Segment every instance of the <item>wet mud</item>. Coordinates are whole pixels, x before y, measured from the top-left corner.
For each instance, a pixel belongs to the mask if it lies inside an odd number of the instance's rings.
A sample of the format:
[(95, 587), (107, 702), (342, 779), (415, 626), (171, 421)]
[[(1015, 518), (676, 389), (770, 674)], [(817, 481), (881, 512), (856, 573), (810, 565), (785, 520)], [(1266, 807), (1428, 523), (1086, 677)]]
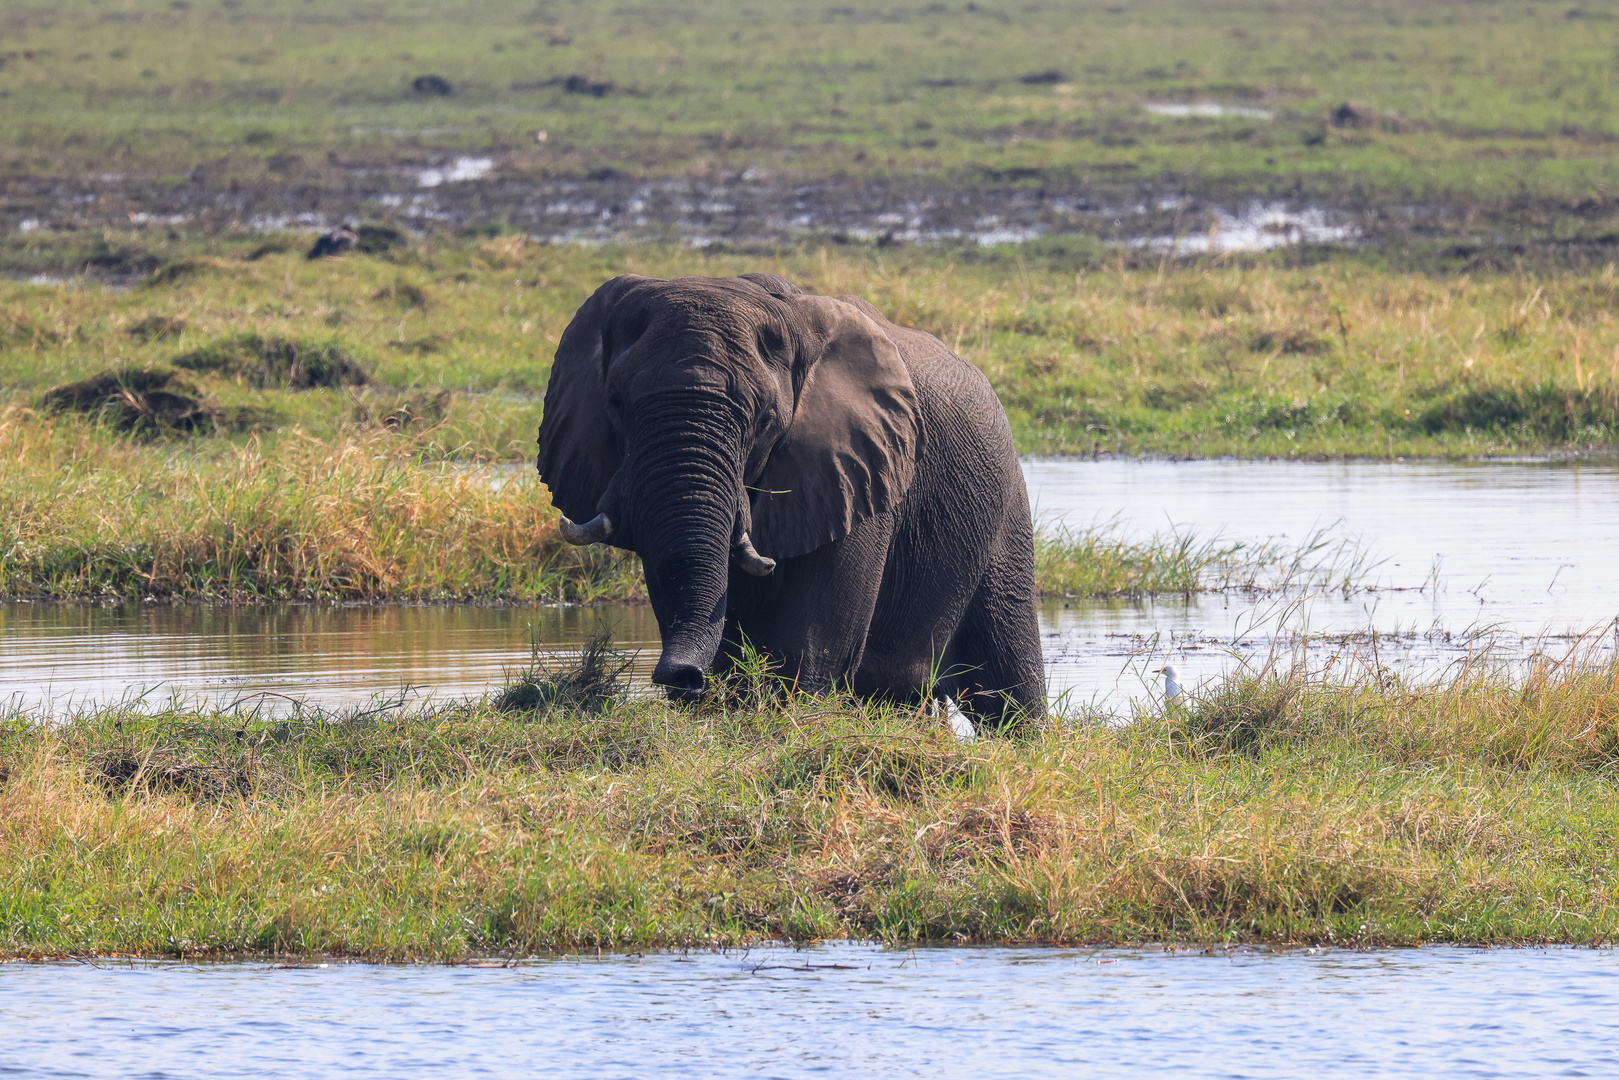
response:
[[(1111, 187), (1012, 173), (986, 175), (966, 184), (930, 177), (796, 180), (753, 170), (731, 175), (643, 179), (604, 170), (577, 178), (543, 178), (505, 173), (497, 157), (471, 156), (353, 170), (318, 181), (239, 185), (181, 184), (127, 175), (12, 179), (0, 204), (0, 229), (17, 237), (48, 230), (164, 225), (211, 231), (328, 230), (349, 222), (386, 220), (414, 232), (501, 225), (553, 242), (600, 243), (674, 239), (698, 246), (782, 244), (807, 240), (883, 244), (951, 242), (991, 246), (1064, 236), (1159, 246), (1236, 227), (1245, 234), (1217, 247), (1256, 248), (1285, 243), (1355, 243), (1365, 234), (1365, 212), (1321, 206), (1298, 199), (1234, 195), (1194, 197), (1148, 189)], [(127, 265), (139, 252), (107, 252), (80, 272), (151, 273), (156, 266)]]
[[(759, 171), (641, 179), (606, 169), (575, 177), (536, 177), (491, 154), (440, 157), (360, 167), (334, 166), (306, 180), (218, 184), (199, 177), (188, 183), (129, 174), (10, 178), (0, 199), (0, 237), (16, 248), (64, 231), (165, 227), (203, 233), (321, 232), (355, 224), (359, 250), (385, 254), (417, 233), (510, 229), (553, 243), (601, 244), (657, 241), (746, 250), (809, 243), (997, 247), (1045, 240), (1092, 257), (1151, 259), (1296, 248), (1306, 253), (1368, 248), (1392, 259), (1465, 270), (1512, 266), (1527, 259), (1601, 264), (1619, 255), (1618, 204), (1596, 199), (1572, 206), (1528, 199), (1476, 205), (1324, 203), (1281, 191), (1257, 192), (1212, 188), (1189, 193), (1172, 181), (1125, 183), (1023, 169), (975, 171), (972, 175), (800, 179)], [(135, 280), (169, 270), (148, 252), (132, 247), (90, 253), (49, 272)], [(261, 254), (285, 249), (272, 236)]]

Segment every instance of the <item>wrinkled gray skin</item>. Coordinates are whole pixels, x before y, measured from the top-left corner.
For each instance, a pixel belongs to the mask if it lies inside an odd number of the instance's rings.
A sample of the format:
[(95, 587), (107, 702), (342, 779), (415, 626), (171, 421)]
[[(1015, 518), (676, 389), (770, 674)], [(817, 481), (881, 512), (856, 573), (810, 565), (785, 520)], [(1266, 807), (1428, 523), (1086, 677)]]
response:
[(606, 283), (581, 307), (562, 337), (548, 386), (537, 465), (575, 543), (606, 542), (640, 554), (664, 646), (653, 678), (679, 700), (701, 696), (707, 672), (725, 669), (748, 641), (805, 690), (850, 686), (860, 696), (916, 701), (924, 695), (955, 697), (978, 723), (993, 726), (1044, 713), (1044, 683), (1037, 625), (1030, 511), (1004, 410), (983, 375), (929, 334), (896, 326), (859, 297), (812, 297), (771, 274), (728, 279), (620, 277)]

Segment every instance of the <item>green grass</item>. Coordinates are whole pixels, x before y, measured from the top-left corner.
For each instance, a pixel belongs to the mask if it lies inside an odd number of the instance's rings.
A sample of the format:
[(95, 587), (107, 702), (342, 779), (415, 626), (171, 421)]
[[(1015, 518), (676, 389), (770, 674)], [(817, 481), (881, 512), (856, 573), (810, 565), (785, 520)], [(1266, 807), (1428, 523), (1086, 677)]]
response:
[(506, 601), (578, 602), (642, 596), (638, 562), (618, 549), (568, 547), (556, 534), (556, 519), (532, 470), (494, 478), (480, 471), (418, 461), (412, 439), (384, 428), (328, 443), (290, 434), (269, 451), (255, 439), (236, 446), (218, 439), (179, 449), (118, 439), (89, 424), (36, 420), (16, 409), (0, 414), (0, 444), (7, 448), (0, 469), (0, 503), (7, 511), (0, 533), (0, 595), (46, 598), (193, 600), (228, 602), (277, 600)]
[(612, 699), (579, 712), (555, 694), (537, 711), (501, 711), (488, 699), (432, 710), (331, 716), (309, 711), (278, 721), (179, 708), (151, 713), (115, 708), (59, 722), (19, 713), (0, 730), (0, 954), (13, 956), (334, 954), (379, 959), (438, 959), (583, 947), (695, 946), (772, 938), (1011, 942), (1244, 942), (1345, 944), (1612, 942), (1619, 925), (1612, 847), (1619, 830), (1612, 790), (1619, 726), (1619, 668), (1593, 663), (1543, 666), (1515, 677), (1476, 668), (1445, 684), (1322, 683), (1287, 675), (1236, 680), (1165, 714), (1143, 711), (1122, 727), (1075, 721), (962, 744), (923, 712), (769, 693), (756, 674), (693, 711), (646, 698)]
[[(163, 367), (229, 352), (239, 373), (188, 371), (221, 406), (266, 408), (290, 427), (326, 440), (405, 409), (430, 455), (465, 460), (530, 460), (551, 355), (572, 312), (602, 280), (625, 271), (665, 276), (775, 270), (814, 292), (864, 295), (896, 321), (932, 332), (982, 369), (1002, 396), (1022, 453), (1155, 453), (1179, 456), (1479, 456), (1613, 446), (1619, 427), (1619, 284), (1612, 267), (1434, 276), (1386, 269), (1351, 258), (1307, 267), (1266, 260), (1131, 267), (1094, 252), (1065, 253), (1036, 245), (1002, 252), (795, 250), (771, 254), (701, 253), (675, 246), (588, 249), (527, 243), (520, 235), (487, 240), (438, 237), (390, 254), (305, 263), (296, 252), (245, 258), (262, 238), (174, 240), (134, 233), (104, 237), (106, 246), (207, 270), (128, 290), (0, 282), (0, 384), (17, 404), (33, 404), (49, 387), (121, 366)], [(319, 354), (333, 349), (366, 372), (366, 386), (336, 390), (283, 388), (239, 366), (244, 341)]]
[[(792, 178), (942, 176), (963, 184), (1067, 182), (1125, 194), (1143, 183), (1252, 194), (1305, 194), (1358, 205), (1416, 200), (1493, 206), (1526, 230), (1609, 229), (1616, 186), (1613, 55), (1619, 25), (1604, 5), (1288, 2), (1156, 0), (1109, 6), (1082, 0), (884, 5), (723, 0), (615, 7), (570, 0), (482, 2), (175, 4), (168, 0), (11, 5), (0, 19), (0, 170), (21, 178), (115, 173), (180, 185), (264, 184), (304, 189), (352, 185), (354, 168), (420, 165), (439, 153), (477, 151), (498, 154), (503, 177), (574, 177), (609, 168), (635, 176), (718, 174), (756, 166)], [(1148, 114), (1144, 103), (1194, 99), (1267, 109), (1273, 118), (1174, 118)], [(448, 98), (412, 92), (413, 78), (439, 74), (455, 88)], [(566, 91), (570, 75), (613, 86), (603, 96)], [(1363, 121), (1334, 127), (1331, 113), (1353, 101)], [(1534, 218), (1552, 207), (1557, 226)]]

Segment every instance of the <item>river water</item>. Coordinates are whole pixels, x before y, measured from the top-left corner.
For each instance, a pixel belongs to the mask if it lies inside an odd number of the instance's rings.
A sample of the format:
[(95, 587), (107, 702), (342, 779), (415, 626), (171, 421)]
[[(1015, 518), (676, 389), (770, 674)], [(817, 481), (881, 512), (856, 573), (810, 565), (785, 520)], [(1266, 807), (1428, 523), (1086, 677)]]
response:
[[(1245, 666), (1303, 663), (1312, 669), (1435, 677), (1469, 660), (1612, 651), (1619, 606), (1619, 461), (1446, 463), (1063, 460), (1027, 462), (1025, 468), (1036, 517), (1047, 532), (1105, 525), (1135, 539), (1170, 533), (1300, 550), (1324, 536), (1320, 549), (1300, 559), (1297, 579), (1315, 584), (1257, 595), (1239, 592), (1127, 602), (1050, 601), (1041, 610), (1051, 693), (1070, 704), (1119, 713), (1153, 701), (1160, 685), (1153, 670), (1172, 660), (1190, 687)], [(157, 705), (172, 698), (286, 708), (294, 698), (332, 707), (391, 696), (444, 699), (484, 692), (530, 661), (534, 648), (548, 655), (570, 648), (605, 620), (622, 646), (639, 652), (638, 676), (644, 681), (657, 654), (657, 627), (647, 607), (352, 607), (292, 605), (228, 609), (192, 605), (0, 604), (0, 701), (56, 711), (136, 697)], [(1337, 588), (1348, 571), (1355, 587)]]
[(1531, 1077), (1616, 1075), (1619, 1057), (1611, 1026), (1619, 1001), (1619, 956), (1607, 949), (1224, 952), (939, 948), (899, 951), (863, 945), (826, 945), (797, 950), (539, 959), (507, 967), (191, 965), (173, 963), (0, 965), (0, 1074), (45, 1077), (193, 1077), (462, 1076), (582, 1078), (859, 1076)]

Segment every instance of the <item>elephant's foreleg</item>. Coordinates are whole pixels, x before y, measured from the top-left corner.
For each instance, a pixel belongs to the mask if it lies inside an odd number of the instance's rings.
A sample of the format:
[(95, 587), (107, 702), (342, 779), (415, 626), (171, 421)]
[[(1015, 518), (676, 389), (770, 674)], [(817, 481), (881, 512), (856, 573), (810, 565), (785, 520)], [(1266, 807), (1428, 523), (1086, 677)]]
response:
[(779, 665), (780, 675), (802, 690), (820, 693), (845, 684), (861, 662), (882, 580), (882, 570), (892, 534), (892, 516), (884, 514), (868, 518), (842, 539), (803, 556), (781, 560), (772, 574), (761, 579), (734, 572), (732, 576), (726, 650), (734, 664), (742, 638)]

